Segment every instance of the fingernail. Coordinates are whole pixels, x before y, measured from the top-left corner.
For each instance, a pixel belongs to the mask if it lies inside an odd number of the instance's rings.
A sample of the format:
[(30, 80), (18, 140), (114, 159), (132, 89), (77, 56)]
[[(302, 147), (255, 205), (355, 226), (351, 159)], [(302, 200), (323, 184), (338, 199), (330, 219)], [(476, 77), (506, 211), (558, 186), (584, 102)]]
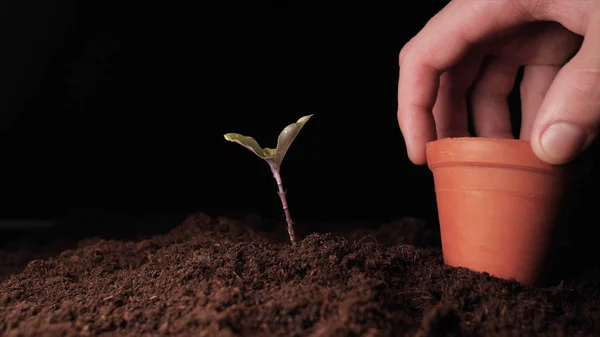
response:
[(571, 124), (561, 122), (553, 124), (546, 129), (541, 138), (541, 148), (554, 164), (562, 164), (569, 161), (579, 154), (583, 147), (586, 141), (585, 133), (578, 127)]

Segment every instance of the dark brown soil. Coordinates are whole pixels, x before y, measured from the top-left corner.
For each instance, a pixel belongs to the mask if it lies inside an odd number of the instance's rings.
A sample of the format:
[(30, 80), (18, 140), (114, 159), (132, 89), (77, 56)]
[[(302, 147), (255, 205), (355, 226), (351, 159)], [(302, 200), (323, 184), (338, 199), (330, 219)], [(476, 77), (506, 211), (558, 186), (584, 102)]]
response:
[(388, 223), (379, 228), (315, 233), (308, 235), (296, 246), (291, 246), (279, 232), (272, 234), (260, 231), (262, 219), (213, 218), (197, 213), (171, 232), (142, 240), (114, 240), (90, 239), (82, 241), (73, 249), (67, 249), (54, 256), (49, 251), (39, 250), (32, 256), (40, 258), (27, 262), (27, 252), (2, 252), (0, 258), (0, 336), (158, 336), (167, 335), (190, 336), (505, 336), (600, 336), (600, 298), (598, 273), (593, 271), (556, 286), (535, 289), (463, 269), (444, 266), (439, 249), (431, 243), (436, 240), (421, 222), (411, 219)]

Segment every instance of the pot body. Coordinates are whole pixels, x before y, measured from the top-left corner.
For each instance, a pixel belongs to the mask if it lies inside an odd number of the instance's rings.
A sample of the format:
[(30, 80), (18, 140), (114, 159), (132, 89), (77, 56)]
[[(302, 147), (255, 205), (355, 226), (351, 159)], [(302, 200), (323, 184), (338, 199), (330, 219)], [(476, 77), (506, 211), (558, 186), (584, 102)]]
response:
[(427, 163), (433, 174), (439, 216), (444, 262), (449, 265), (484, 272), (497, 277), (516, 280), (525, 284), (539, 284), (543, 279), (548, 260), (551, 255), (556, 231), (556, 222), (564, 192), (565, 168), (541, 162), (533, 152), (529, 142), (521, 140), (471, 137), (467, 138), (449, 138), (427, 143)]

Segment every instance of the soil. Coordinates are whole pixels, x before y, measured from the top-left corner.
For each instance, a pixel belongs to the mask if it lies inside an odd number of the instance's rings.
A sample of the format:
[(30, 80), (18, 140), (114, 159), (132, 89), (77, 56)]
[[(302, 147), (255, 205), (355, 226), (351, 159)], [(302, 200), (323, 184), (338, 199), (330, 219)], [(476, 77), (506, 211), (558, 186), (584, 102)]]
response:
[(591, 269), (554, 286), (533, 288), (460, 268), (444, 266), (436, 232), (430, 232), (422, 221), (409, 218), (356, 229), (356, 225), (313, 224), (314, 232), (306, 224), (298, 223), (300, 242), (293, 247), (286, 239), (284, 224), (270, 222), (259, 217), (211, 217), (201, 212), (190, 216), (179, 226), (165, 233), (138, 239), (115, 239), (91, 238), (79, 240), (75, 247), (64, 240), (55, 242), (45, 248), (32, 245), (0, 251), (0, 336), (312, 336), (595, 336), (600, 335), (600, 298), (598, 269)]

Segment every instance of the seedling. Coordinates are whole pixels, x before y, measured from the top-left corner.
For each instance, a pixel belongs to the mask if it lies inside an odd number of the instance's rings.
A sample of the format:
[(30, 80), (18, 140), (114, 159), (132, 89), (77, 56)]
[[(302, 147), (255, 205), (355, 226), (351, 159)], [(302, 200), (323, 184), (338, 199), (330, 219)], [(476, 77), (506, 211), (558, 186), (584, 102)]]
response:
[(290, 146), (304, 125), (312, 116), (312, 114), (301, 118), (295, 123), (289, 125), (283, 129), (278, 138), (277, 146), (275, 149), (269, 148), (262, 148), (254, 138), (235, 133), (229, 133), (224, 135), (226, 140), (237, 143), (254, 153), (267, 162), (272, 172), (278, 187), (278, 194), (282, 204), (286, 219), (288, 233), (292, 244), (296, 244), (296, 238), (293, 225), (290, 214), (285, 191), (284, 191), (280, 172), (283, 159)]

